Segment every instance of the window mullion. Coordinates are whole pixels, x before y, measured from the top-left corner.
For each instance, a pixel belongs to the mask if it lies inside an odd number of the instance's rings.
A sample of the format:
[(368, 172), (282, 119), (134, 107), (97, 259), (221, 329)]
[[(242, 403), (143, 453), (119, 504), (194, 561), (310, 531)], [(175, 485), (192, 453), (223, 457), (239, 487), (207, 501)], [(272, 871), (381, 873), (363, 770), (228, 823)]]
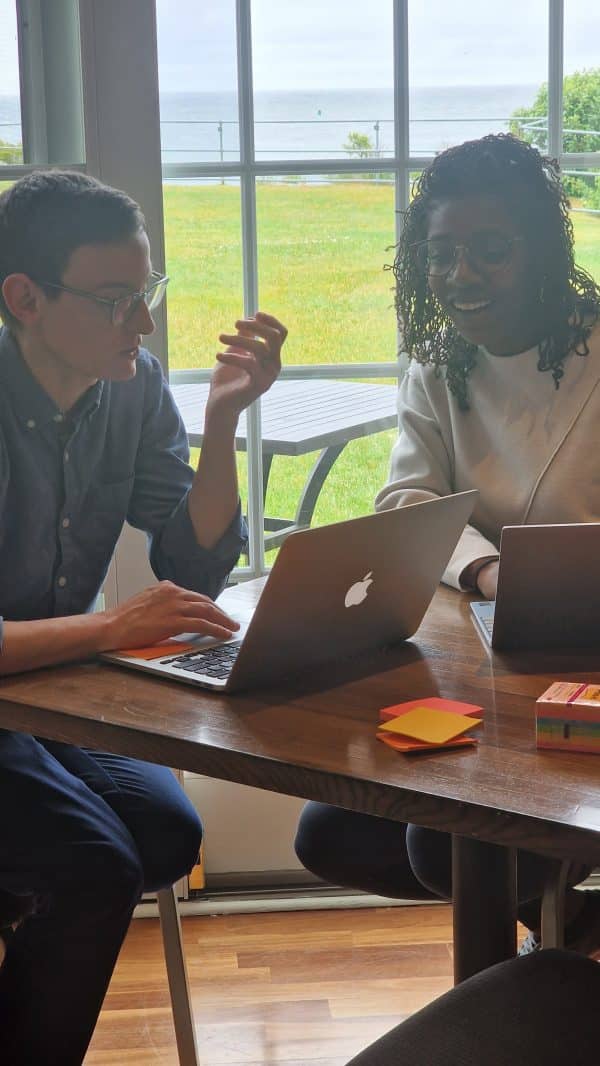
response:
[(564, 34), (564, 0), (549, 0), (549, 26), (548, 41), (549, 45), (548, 62), (548, 153), (550, 157), (559, 159), (562, 153), (563, 139), (563, 88)]
[[(395, 233), (396, 243), (400, 240), (404, 219), (404, 213), (409, 206), (410, 158), (409, 65), (409, 37), (408, 0), (393, 0), (394, 10), (394, 105), (395, 153), (398, 160), (398, 166), (395, 172)], [(397, 331), (397, 353), (402, 351), (402, 338), (398, 324)]]
[[(236, 0), (238, 83), (238, 102), (240, 141), (242, 255), (243, 273), (244, 309), (246, 315), (253, 315), (258, 307), (258, 291), (256, 201), (253, 94), (251, 20), (250, 0)], [(252, 572), (258, 574), (264, 572), (264, 520), (261, 417), (260, 401), (256, 401), (247, 412), (248, 508), (249, 536), (249, 565)]]

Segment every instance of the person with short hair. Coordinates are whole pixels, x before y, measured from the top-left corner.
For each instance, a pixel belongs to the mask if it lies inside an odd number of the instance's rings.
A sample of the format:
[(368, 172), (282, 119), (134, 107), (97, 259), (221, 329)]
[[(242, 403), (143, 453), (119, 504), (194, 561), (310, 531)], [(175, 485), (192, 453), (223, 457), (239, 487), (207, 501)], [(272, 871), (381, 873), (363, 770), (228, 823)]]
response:
[[(392, 453), (390, 482), (376, 497), (379, 511), (474, 488), (479, 491), (471, 521), (461, 536), (442, 580), (453, 587), (495, 598), (501, 528), (507, 525), (600, 521), (600, 286), (575, 263), (570, 209), (557, 164), (514, 136), (501, 134), (470, 141), (439, 154), (416, 181), (394, 265), (397, 312), (409, 366), (399, 388), (399, 437)], [(450, 836), (433, 830), (350, 812), (311, 802), (302, 811), (296, 839), (297, 856), (309, 870), (332, 883), (390, 897), (411, 899), (452, 898)], [(600, 895), (572, 890), (589, 872), (589, 867), (572, 864), (567, 895), (567, 945), (588, 954), (600, 948)], [(540, 899), (548, 867), (545, 859), (522, 850), (518, 857), (519, 918), (531, 930), (522, 949), (526, 953), (540, 948)]]
[[(239, 413), (268, 388), (279, 374), (285, 327), (268, 313), (238, 320), (234, 331), (223, 334), (206, 406), (204, 443), (196, 472), (190, 466), (186, 431), (157, 359), (142, 347), (142, 339), (155, 329), (152, 313), (164, 296), (168, 279), (154, 272), (143, 213), (129, 196), (83, 174), (49, 170), (24, 177), (0, 195), (0, 462), (0, 675), (91, 657), (114, 648), (146, 646), (188, 630), (227, 639), (239, 626), (214, 603), (247, 540), (236, 476), (235, 433)], [(170, 769), (123, 757), (0, 730), (0, 803), (4, 814), (0, 845), (0, 890), (16, 898), (31, 894), (34, 911), (9, 935), (0, 976), (0, 1055), (10, 1066), (75, 1066), (83, 1060), (131, 914), (142, 893), (167, 887), (188, 872), (197, 860), (203, 830), (197, 814)], [(150, 563), (160, 582), (111, 609), (93, 610), (125, 520), (148, 535)]]

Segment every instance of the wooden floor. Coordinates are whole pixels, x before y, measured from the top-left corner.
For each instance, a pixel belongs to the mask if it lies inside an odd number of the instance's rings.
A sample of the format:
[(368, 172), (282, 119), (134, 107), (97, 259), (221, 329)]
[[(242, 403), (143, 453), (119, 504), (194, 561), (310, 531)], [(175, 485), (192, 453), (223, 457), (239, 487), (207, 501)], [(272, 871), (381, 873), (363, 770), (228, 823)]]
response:
[[(344, 1066), (360, 1048), (452, 986), (451, 910), (449, 905), (356, 910), (332, 910), (184, 918), (183, 929), (202, 1066)], [(134, 920), (113, 978), (85, 1066), (178, 1066), (158, 920)]]

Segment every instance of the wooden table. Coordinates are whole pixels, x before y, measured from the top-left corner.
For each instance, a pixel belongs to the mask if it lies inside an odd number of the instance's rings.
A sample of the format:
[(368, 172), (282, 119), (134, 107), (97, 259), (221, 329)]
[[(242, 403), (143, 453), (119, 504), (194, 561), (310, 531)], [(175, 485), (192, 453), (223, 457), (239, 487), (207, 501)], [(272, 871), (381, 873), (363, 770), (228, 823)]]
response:
[[(310, 526), (317, 501), (327, 475), (349, 441), (395, 427), (397, 423), (397, 386), (316, 378), (301, 380), (278, 380), (261, 399), (263, 487), (265, 501), (272, 462), (275, 455), (297, 456), (313, 452), (320, 452), (306, 480), (294, 518), (265, 517), (265, 549), (270, 550), (281, 544), (290, 531)], [(204, 415), (209, 387), (207, 383), (172, 384), (171, 388), (185, 424), (191, 447), (200, 447), (203, 437)], [(246, 415), (243, 411), (239, 421), (236, 437), (236, 449), (245, 451), (247, 447)]]
[[(454, 833), (455, 949), (457, 980), (515, 951), (514, 847), (527, 848), (561, 860), (567, 857), (600, 865), (600, 761), (592, 755), (537, 752), (534, 733), (534, 700), (554, 678), (600, 682), (597, 656), (566, 654), (491, 654), (483, 646), (470, 619), (467, 597), (441, 587), (414, 640), (399, 647), (317, 672), (293, 685), (237, 696), (217, 695), (173, 682), (155, 680), (116, 667), (90, 663), (46, 670), (3, 680), (0, 692), (0, 725), (60, 740), (109, 750), (273, 791), (324, 801), (358, 811), (437, 828)], [(472, 751), (404, 757), (374, 740), (378, 709), (394, 702), (434, 694), (484, 705), (485, 718), (480, 745)], [(255, 601), (259, 581), (228, 590), (223, 596), (231, 611)]]

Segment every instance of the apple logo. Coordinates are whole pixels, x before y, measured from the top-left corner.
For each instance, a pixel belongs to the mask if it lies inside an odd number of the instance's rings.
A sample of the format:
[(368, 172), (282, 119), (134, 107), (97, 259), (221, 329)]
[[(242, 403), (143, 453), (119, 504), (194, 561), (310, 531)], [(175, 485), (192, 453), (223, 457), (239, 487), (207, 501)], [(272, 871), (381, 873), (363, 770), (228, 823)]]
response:
[(369, 571), (362, 580), (355, 583), (348, 589), (344, 600), (346, 608), (361, 604), (365, 599), (368, 593), (368, 589), (372, 582), (372, 571)]

